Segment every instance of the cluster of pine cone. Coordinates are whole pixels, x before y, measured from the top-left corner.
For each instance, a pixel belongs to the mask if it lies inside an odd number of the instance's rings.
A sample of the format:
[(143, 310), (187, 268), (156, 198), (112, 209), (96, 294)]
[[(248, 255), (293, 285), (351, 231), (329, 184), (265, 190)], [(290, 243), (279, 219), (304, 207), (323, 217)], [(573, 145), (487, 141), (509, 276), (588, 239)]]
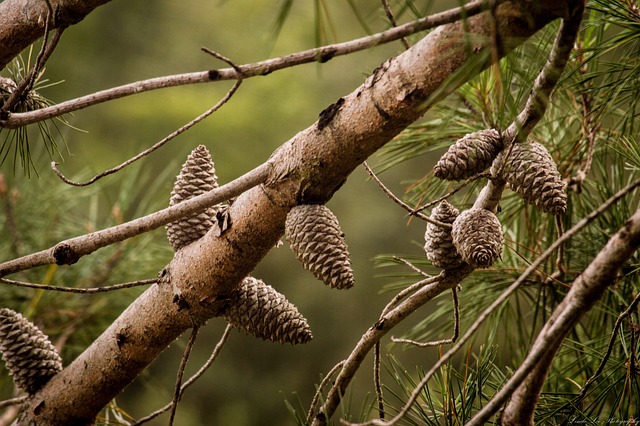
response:
[[(545, 212), (556, 215), (565, 213), (567, 200), (561, 176), (551, 156), (544, 146), (536, 142), (514, 143), (506, 148), (499, 132), (495, 128), (471, 133), (458, 140), (440, 159), (434, 167), (434, 176), (446, 180), (460, 180), (472, 177), (489, 169), (493, 178), (505, 180), (510, 188), (521, 196), (524, 200)], [(453, 206), (445, 200), (433, 209), (430, 217), (435, 220), (427, 225), (425, 235), (425, 250), (427, 257), (434, 266), (446, 269), (458, 267), (465, 262), (475, 268), (488, 268), (500, 257), (503, 243), (503, 236), (500, 223), (494, 212), (481, 208), (472, 208), (461, 213)]]
[[(353, 286), (354, 279), (344, 235), (334, 214), (325, 205), (300, 205), (291, 209), (286, 218), (285, 235), (295, 255), (306, 269), (331, 288), (346, 289)], [(230, 300), (223, 315), (228, 322), (238, 329), (262, 339), (283, 343), (299, 344), (311, 341), (312, 333), (306, 320), (286, 298), (261, 280), (248, 275), (243, 281)], [(191, 152), (177, 177), (170, 199), (171, 206), (218, 187), (214, 164), (207, 148), (201, 145)], [(227, 212), (228, 205), (218, 205), (167, 225), (167, 237), (175, 252), (201, 238), (213, 226), (220, 226), (220, 216)]]

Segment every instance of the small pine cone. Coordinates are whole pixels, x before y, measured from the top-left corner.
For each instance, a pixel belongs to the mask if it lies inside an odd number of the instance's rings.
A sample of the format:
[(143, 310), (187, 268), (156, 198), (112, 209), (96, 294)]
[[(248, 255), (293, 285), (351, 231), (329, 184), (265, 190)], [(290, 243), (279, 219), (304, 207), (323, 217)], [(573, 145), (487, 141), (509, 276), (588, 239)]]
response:
[[(516, 143), (509, 149), (505, 149), (496, 159), (491, 169), (492, 174), (500, 177), (509, 183), (511, 189), (521, 195), (525, 201), (541, 209), (545, 212), (556, 215), (563, 214), (566, 210), (567, 197), (563, 189), (562, 178), (550, 154), (544, 146), (536, 142), (529, 143)], [(510, 150), (511, 152), (506, 162), (505, 157)]]
[(454, 221), (451, 233), (453, 242), (463, 260), (475, 268), (486, 268), (490, 266), (500, 257), (503, 243), (503, 237), (501, 225), (496, 215), (486, 209), (478, 208), (463, 211)]
[[(218, 187), (214, 164), (207, 148), (200, 145), (191, 152), (177, 177), (170, 199), (170, 206), (202, 194)], [(170, 223), (166, 226), (168, 239), (174, 250), (174, 252), (200, 238), (212, 227), (215, 216), (219, 206), (213, 206), (201, 212)]]
[(306, 269), (310, 270), (316, 277), (332, 288), (345, 289), (354, 286), (354, 278), (346, 243), (337, 219), (333, 213), (324, 205), (300, 205), (293, 208), (287, 215), (285, 226), (285, 235), (290, 244), (291, 248)]
[(468, 134), (459, 140), (449, 148), (447, 152), (443, 155), (434, 167), (434, 175), (440, 179), (449, 180), (459, 180), (468, 178), (482, 172), (488, 168), (504, 146), (500, 135), (498, 131), (494, 129), (488, 129), (486, 130), (478, 131)]
[(311, 330), (306, 320), (299, 312), (296, 307), (292, 304), (281, 294), (261, 280), (251, 277), (246, 277), (242, 282), (239, 288), (230, 299), (229, 304), (223, 316), (233, 326), (251, 335), (275, 342), (296, 344), (309, 342), (312, 338)]
[(7, 369), (13, 378), (15, 384), (29, 394), (34, 394), (55, 375), (62, 370), (62, 360), (54, 347), (44, 333), (20, 314), (8, 308), (1, 308), (0, 313), (0, 351), (5, 361)]
[[(425, 238), (426, 243), (424, 247), (427, 257), (434, 266), (446, 269), (450, 268), (454, 268), (462, 264), (463, 261), (453, 244), (451, 233), (451, 229), (444, 228), (435, 224), (428, 223), (426, 227)], [(459, 214), (458, 210), (445, 200), (433, 209), (430, 218), (451, 225)]]

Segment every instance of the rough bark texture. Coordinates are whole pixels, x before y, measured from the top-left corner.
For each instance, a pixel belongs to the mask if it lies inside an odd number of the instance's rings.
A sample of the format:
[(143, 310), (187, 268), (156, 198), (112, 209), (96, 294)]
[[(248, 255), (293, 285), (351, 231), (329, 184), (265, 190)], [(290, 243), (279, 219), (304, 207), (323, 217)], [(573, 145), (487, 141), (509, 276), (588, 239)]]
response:
[[(165, 279), (145, 292), (82, 354), (60, 373), (29, 401), (21, 423), (79, 425), (90, 424), (98, 412), (129, 383), (175, 339), (195, 324), (201, 325), (211, 318), (223, 314), (229, 295), (276, 243), (282, 235), (287, 212), (298, 203), (325, 203), (359, 164), (424, 113), (426, 107), (464, 82), (458, 78), (443, 91), (439, 91), (455, 71), (461, 68), (471, 56), (484, 59), (473, 63), (472, 69), (465, 69), (465, 76), (473, 75), (488, 66), (487, 55), (477, 56), (490, 42), (491, 17), (486, 13), (468, 20), (464, 25), (471, 35), (464, 33), (462, 24), (451, 24), (434, 31), (408, 51), (383, 63), (356, 91), (340, 99), (321, 113), (317, 122), (295, 136), (276, 151), (271, 158), (275, 166), (269, 182), (245, 192), (230, 206), (231, 228), (221, 235), (211, 232), (178, 252), (163, 272)], [(503, 42), (502, 53), (523, 41), (552, 20), (565, 14), (566, 4), (545, 0), (519, 3), (506, 3), (497, 8), (497, 27)], [(330, 417), (338, 403), (340, 395), (328, 395), (326, 416)], [(0, 28), (5, 18), (0, 9)]]
[[(0, 70), (4, 68), (12, 59), (44, 34), (47, 17), (49, 10), (44, 0), (6, 0), (0, 3)], [(111, 0), (90, 0), (86, 1), (76, 0), (50, 0), (53, 12), (53, 25), (50, 25), (50, 29), (65, 27), (78, 23), (87, 15), (97, 7), (109, 2)]]
[(616, 283), (620, 269), (640, 246), (640, 209), (638, 209), (622, 228), (612, 237), (580, 276), (573, 283), (569, 292), (540, 332), (530, 351), (531, 352), (544, 347), (544, 355), (513, 394), (509, 403), (501, 415), (501, 425), (508, 426), (532, 425), (534, 411), (538, 401), (542, 387), (556, 353), (565, 337), (585, 313), (591, 309), (609, 287)]

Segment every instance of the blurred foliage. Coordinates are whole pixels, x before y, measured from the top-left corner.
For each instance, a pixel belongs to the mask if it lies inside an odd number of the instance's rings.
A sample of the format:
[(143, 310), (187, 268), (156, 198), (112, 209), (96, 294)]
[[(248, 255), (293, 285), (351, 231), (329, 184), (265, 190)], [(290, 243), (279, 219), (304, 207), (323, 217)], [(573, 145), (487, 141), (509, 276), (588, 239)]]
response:
[[(0, 192), (1, 261), (47, 248), (64, 239), (139, 217), (167, 205), (174, 178), (189, 151), (202, 142), (210, 149), (222, 184), (264, 161), (276, 147), (315, 121), (319, 111), (361, 83), (364, 76), (388, 57), (404, 50), (400, 42), (324, 63), (307, 65), (246, 81), (232, 100), (213, 116), (143, 160), (87, 188), (66, 187), (46, 167), (53, 158), (71, 179), (84, 180), (142, 151), (218, 101), (228, 89), (228, 83), (169, 89), (110, 102), (64, 117), (70, 126), (29, 134), (29, 161), (20, 166), (40, 176), (26, 176), (11, 161), (18, 144), (3, 146)], [(422, 255), (424, 224), (410, 219), (357, 170), (329, 204), (344, 229), (355, 269), (356, 287), (347, 293), (327, 290), (297, 264), (286, 246), (272, 251), (254, 273), (279, 290), (308, 318), (315, 340), (301, 347), (276, 346), (235, 332), (206, 376), (188, 390), (177, 411), (180, 425), (221, 424), (245, 425), (302, 424), (317, 385), (334, 364), (345, 357), (394, 292), (418, 280), (416, 274), (387, 254), (374, 261), (383, 268), (373, 271), (370, 259), (385, 252), (399, 255), (431, 274), (437, 272)], [(225, 66), (198, 51), (201, 45), (216, 50), (240, 64), (370, 34), (390, 27), (379, 3), (362, 0), (298, 2), (283, 0), (276, 5), (249, 0), (181, 3), (109, 3), (66, 31), (41, 80), (62, 83), (37, 90), (56, 102), (145, 78)], [(594, 134), (593, 164), (585, 181), (569, 187), (569, 209), (561, 225), (566, 229), (639, 174), (640, 164), (638, 118), (640, 16), (632, 0), (591, 1), (578, 49), (544, 119), (530, 136), (550, 149), (564, 178), (576, 177), (589, 158), (588, 134)], [(518, 366), (539, 329), (577, 276), (638, 205), (637, 191), (622, 200), (566, 246), (560, 272), (553, 257), (486, 323), (466, 352), (441, 369), (403, 424), (460, 424), (469, 419)], [(429, 171), (443, 150), (467, 133), (490, 127), (505, 128), (521, 109), (558, 29), (557, 22), (432, 108), (424, 119), (404, 132), (371, 161), (392, 190), (416, 207), (439, 197), (457, 185), (436, 180)], [(554, 364), (538, 412), (539, 424), (556, 424), (566, 419), (631, 418), (639, 405), (638, 375), (626, 369), (638, 352), (637, 314), (623, 324), (605, 371), (582, 400), (575, 398), (602, 358), (615, 320), (638, 292), (638, 257), (625, 266), (624, 275), (569, 337)], [(134, 289), (103, 295), (69, 295), (2, 285), (3, 305), (21, 312), (39, 325), (61, 348), (65, 363), (72, 361), (143, 289)], [(500, 217), (507, 242), (501, 263), (468, 277), (459, 293), (462, 331), (557, 237), (556, 223), (508, 191), (502, 202)], [(38, 268), (16, 275), (15, 279), (59, 285), (87, 287), (154, 277), (171, 258), (171, 250), (161, 229), (96, 252), (71, 267)], [(112, 424), (143, 416), (170, 401), (185, 340), (179, 339), (104, 412), (103, 422)], [(389, 343), (383, 373), (386, 409), (393, 414), (443, 348), (403, 350)], [(425, 341), (450, 337), (453, 329), (452, 299), (447, 292), (414, 315), (414, 320), (395, 329), (394, 335)], [(372, 377), (361, 373), (350, 387), (336, 416), (358, 421), (376, 415)], [(226, 325), (216, 318), (202, 331), (186, 371), (187, 378), (206, 360)], [(459, 1), (389, 1), (399, 23), (456, 5)], [(449, 199), (459, 208), (468, 208), (484, 181), (477, 181)], [(0, 399), (9, 398), (14, 388), (5, 370), (0, 371)], [(163, 415), (148, 424), (166, 424)]]

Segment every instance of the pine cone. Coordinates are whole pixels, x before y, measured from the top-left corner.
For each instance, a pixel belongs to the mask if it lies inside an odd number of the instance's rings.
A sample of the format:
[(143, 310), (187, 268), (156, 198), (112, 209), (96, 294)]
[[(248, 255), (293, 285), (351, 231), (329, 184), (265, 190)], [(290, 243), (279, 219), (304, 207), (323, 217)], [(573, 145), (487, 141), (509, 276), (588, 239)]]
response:
[[(446, 228), (430, 223), (426, 225), (425, 240), (426, 242), (424, 247), (427, 257), (434, 266), (446, 269), (456, 267), (462, 264), (463, 261), (453, 244), (451, 233), (451, 229)], [(445, 200), (433, 209), (430, 217), (435, 220), (445, 223), (452, 224), (459, 214), (458, 210)]]
[(29, 394), (34, 394), (55, 375), (62, 370), (62, 360), (54, 347), (44, 333), (20, 314), (8, 308), (1, 308), (0, 313), (0, 351), (5, 361), (7, 369), (13, 378), (15, 384)]
[[(191, 152), (177, 177), (170, 199), (170, 206), (202, 194), (218, 187), (214, 164), (207, 148), (200, 145)], [(174, 250), (176, 251), (202, 237), (213, 225), (215, 216), (219, 206), (218, 205), (166, 225), (168, 239)]]
[(305, 318), (300, 314), (295, 306), (286, 300), (284, 296), (262, 281), (252, 277), (246, 277), (242, 282), (240, 288), (233, 295), (223, 316), (233, 326), (251, 335), (275, 342), (296, 344), (309, 342), (312, 338), (311, 330)]
[(503, 236), (500, 222), (495, 214), (485, 209), (476, 208), (462, 212), (454, 221), (451, 233), (453, 242), (463, 260), (475, 268), (486, 268), (490, 266), (500, 257), (503, 243)]
[(332, 288), (345, 289), (354, 286), (354, 279), (346, 243), (337, 219), (333, 213), (324, 205), (301, 205), (295, 207), (288, 213), (285, 226), (285, 235), (290, 244), (291, 248), (306, 269), (310, 270), (316, 277)]
[[(509, 183), (511, 189), (521, 195), (525, 201), (553, 215), (562, 214), (566, 211), (567, 196), (563, 190), (562, 178), (550, 154), (544, 146), (536, 142), (529, 143), (516, 143), (509, 149), (505, 149), (496, 159), (491, 169), (492, 174), (502, 178)], [(506, 154), (511, 151), (509, 157), (505, 160)]]
[(468, 134), (459, 140), (449, 148), (447, 152), (443, 155), (434, 167), (434, 175), (440, 179), (449, 180), (459, 180), (468, 178), (482, 172), (488, 168), (496, 157), (503, 147), (502, 139), (498, 131), (494, 129), (489, 129), (478, 131)]

